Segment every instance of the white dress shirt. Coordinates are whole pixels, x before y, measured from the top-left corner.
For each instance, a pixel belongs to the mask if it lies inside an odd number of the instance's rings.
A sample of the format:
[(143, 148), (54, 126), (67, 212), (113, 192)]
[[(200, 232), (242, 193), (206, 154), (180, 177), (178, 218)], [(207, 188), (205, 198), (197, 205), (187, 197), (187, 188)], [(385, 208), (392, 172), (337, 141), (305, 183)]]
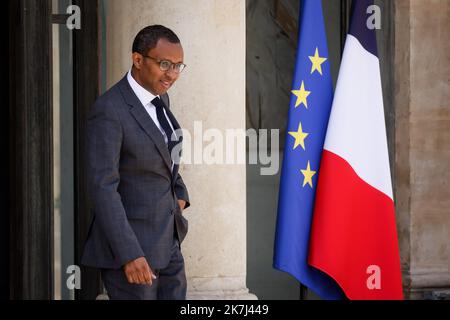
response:
[[(127, 79), (132, 89), (140, 101), (151, 118), (162, 134), (167, 145), (168, 142), (168, 138), (165, 133), (157, 118), (156, 108), (151, 102), (156, 96), (149, 92), (136, 81), (131, 74), (131, 69), (127, 75)], [(164, 110), (165, 116), (171, 128), (175, 132), (172, 123), (167, 115), (166, 110)]]

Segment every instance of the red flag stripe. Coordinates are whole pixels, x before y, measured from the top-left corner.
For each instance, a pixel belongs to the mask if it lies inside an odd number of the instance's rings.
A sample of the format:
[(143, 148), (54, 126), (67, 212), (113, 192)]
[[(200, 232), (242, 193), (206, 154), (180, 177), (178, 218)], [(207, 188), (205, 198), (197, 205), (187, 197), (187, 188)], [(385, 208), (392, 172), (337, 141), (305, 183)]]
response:
[[(313, 266), (327, 273), (336, 280), (350, 299), (402, 299), (402, 289), (394, 206), (393, 200), (360, 178), (346, 160), (329, 151), (324, 150), (322, 158), (316, 197), (314, 216), (311, 235), (309, 263)], [(369, 278), (369, 286), (373, 287), (375, 280), (371, 266), (379, 267), (380, 282), (381, 288), (370, 288), (366, 285)]]

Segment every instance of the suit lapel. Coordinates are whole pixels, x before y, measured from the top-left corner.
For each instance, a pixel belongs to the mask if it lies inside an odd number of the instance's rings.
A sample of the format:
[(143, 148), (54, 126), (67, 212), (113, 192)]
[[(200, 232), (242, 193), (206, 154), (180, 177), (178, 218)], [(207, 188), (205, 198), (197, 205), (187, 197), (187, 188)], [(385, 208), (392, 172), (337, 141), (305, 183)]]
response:
[(132, 90), (129, 84), (126, 75), (119, 83), (119, 87), (124, 98), (127, 104), (131, 107), (130, 112), (135, 119), (150, 138), (152, 139), (169, 170), (171, 173), (171, 160), (169, 152), (163, 136), (137, 97)]

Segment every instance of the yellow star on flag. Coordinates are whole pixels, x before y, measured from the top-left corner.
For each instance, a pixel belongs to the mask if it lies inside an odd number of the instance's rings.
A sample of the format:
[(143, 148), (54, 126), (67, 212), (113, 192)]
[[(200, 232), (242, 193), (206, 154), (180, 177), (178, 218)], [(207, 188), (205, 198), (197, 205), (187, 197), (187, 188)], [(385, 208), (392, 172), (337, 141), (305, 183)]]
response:
[(297, 132), (288, 132), (291, 136), (295, 138), (295, 144), (293, 149), (295, 150), (300, 144), (304, 150), (306, 151), (304, 142), (306, 138), (309, 134), (302, 131), (302, 127), (301, 123), (299, 123), (298, 130)]
[(301, 171), (304, 176), (303, 187), (307, 184), (309, 184), (311, 188), (313, 188), (312, 179), (312, 178), (316, 173), (316, 171), (312, 171), (310, 168), (310, 162), (308, 161), (306, 170), (301, 170)]
[(297, 98), (295, 105), (295, 109), (303, 103), (305, 106), (305, 108), (309, 108), (307, 106), (307, 98), (310, 94), (312, 92), (305, 90), (304, 83), (302, 80), (301, 86), (299, 90), (292, 90), (292, 92)]
[(311, 60), (312, 64), (311, 75), (316, 69), (322, 76), (322, 69), (321, 65), (327, 60), (327, 58), (321, 57), (319, 55), (318, 48), (316, 47), (315, 55), (313, 56), (309, 56), (310, 61)]

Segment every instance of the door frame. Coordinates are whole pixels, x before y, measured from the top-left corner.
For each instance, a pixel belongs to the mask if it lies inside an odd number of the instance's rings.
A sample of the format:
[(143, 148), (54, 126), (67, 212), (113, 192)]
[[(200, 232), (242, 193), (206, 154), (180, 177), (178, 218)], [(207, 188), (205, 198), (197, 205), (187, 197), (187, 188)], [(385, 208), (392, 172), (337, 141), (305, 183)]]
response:
[[(86, 163), (86, 142), (87, 114), (100, 92), (100, 48), (99, 25), (99, 0), (74, 0), (73, 3), (81, 8), (82, 25), (81, 29), (74, 32), (74, 116), (75, 126), (74, 140), (75, 168), (75, 219), (74, 223), (75, 229), (75, 263), (79, 266), (83, 248), (91, 221), (90, 206), (87, 194)], [(91, 268), (81, 267), (81, 290), (76, 290), (76, 299), (88, 300), (95, 299), (102, 289), (99, 271)]]

